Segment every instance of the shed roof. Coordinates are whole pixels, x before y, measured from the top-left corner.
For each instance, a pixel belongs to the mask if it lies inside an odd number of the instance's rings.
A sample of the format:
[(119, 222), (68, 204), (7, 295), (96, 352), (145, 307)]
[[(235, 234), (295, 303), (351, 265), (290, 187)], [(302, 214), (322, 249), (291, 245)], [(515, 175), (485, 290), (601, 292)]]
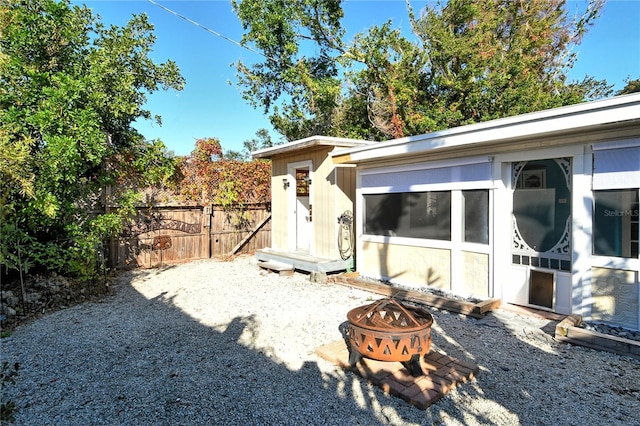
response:
[(597, 101), (588, 102), (458, 127), (426, 134), (400, 138), (337, 151), (330, 154), (336, 163), (354, 163), (412, 156), (419, 154), (487, 148), (507, 143), (594, 131), (600, 129), (604, 130), (616, 127), (634, 126), (640, 135), (640, 94), (630, 94)]
[(289, 153), (306, 149), (317, 146), (329, 146), (349, 148), (369, 145), (375, 142), (355, 139), (342, 138), (317, 135), (268, 148), (258, 150), (252, 152), (252, 157), (269, 159), (276, 155)]

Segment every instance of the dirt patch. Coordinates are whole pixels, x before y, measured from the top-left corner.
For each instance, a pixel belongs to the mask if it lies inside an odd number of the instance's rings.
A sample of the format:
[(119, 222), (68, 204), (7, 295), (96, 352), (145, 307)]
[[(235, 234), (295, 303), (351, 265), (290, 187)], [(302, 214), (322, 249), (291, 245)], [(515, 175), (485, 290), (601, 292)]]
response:
[(86, 302), (98, 300), (110, 295), (110, 279), (106, 278), (91, 282), (83, 282), (54, 274), (46, 276), (36, 275), (27, 277), (24, 281), (24, 287), (19, 280), (13, 280), (7, 283), (2, 282), (0, 313), (0, 327), (3, 333), (20, 324), (40, 317), (45, 314), (53, 312)]

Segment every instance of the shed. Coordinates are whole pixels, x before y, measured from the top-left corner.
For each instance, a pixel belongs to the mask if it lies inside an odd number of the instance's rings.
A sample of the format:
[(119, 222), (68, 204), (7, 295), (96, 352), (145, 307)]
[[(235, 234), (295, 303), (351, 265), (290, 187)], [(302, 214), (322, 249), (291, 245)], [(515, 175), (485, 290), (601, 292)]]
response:
[(347, 164), (335, 165), (329, 154), (338, 150), (368, 145), (372, 142), (352, 139), (318, 136), (303, 139), (252, 152), (253, 158), (271, 159), (272, 169), (272, 228), (271, 247), (255, 251), (258, 261), (275, 263), (310, 272), (332, 272), (349, 269), (353, 264), (353, 217), (355, 190), (355, 166)]
[(640, 329), (639, 252), (640, 129), (640, 94), (632, 94), (481, 123), (332, 152), (331, 156), (336, 163), (356, 166), (356, 269), (361, 275), (415, 287), (430, 287), (465, 296), (501, 298), (503, 302), (566, 314), (580, 314), (584, 319)]

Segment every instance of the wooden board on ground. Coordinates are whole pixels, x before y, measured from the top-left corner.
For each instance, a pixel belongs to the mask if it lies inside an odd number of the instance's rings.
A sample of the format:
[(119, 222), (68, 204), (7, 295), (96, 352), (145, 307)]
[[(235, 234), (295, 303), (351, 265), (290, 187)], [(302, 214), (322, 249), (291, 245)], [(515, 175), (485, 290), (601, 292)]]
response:
[(593, 331), (578, 327), (583, 319), (578, 315), (570, 315), (556, 326), (555, 337), (557, 341), (588, 347), (593, 349), (615, 353), (640, 359), (640, 342), (633, 340), (610, 335)]
[(280, 262), (270, 261), (265, 262), (258, 262), (258, 266), (271, 272), (277, 273), (281, 276), (292, 276), (294, 272), (294, 269), (292, 265), (285, 264)]
[(489, 299), (476, 303), (460, 300), (451, 299), (419, 291), (406, 289), (400, 289), (384, 284), (361, 280), (351, 276), (354, 274), (342, 274), (333, 278), (334, 283), (345, 285), (383, 295), (389, 297), (393, 297), (412, 302), (426, 305), (441, 309), (459, 313), (477, 318), (482, 318), (489, 312), (499, 308), (501, 303), (500, 299)]

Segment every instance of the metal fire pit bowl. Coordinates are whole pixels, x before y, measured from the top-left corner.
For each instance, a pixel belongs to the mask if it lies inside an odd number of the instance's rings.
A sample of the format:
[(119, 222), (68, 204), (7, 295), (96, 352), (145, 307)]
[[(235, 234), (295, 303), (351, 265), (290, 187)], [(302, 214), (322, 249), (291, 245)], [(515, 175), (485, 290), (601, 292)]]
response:
[(433, 317), (423, 309), (404, 306), (393, 298), (385, 298), (372, 304), (354, 308), (347, 313), (348, 323), (348, 337), (350, 345), (350, 363), (352, 367), (363, 357), (369, 358), (381, 361), (393, 361), (405, 363), (413, 375), (417, 376), (422, 374), (420, 359), (429, 352), (431, 344), (431, 327), (433, 323)]

